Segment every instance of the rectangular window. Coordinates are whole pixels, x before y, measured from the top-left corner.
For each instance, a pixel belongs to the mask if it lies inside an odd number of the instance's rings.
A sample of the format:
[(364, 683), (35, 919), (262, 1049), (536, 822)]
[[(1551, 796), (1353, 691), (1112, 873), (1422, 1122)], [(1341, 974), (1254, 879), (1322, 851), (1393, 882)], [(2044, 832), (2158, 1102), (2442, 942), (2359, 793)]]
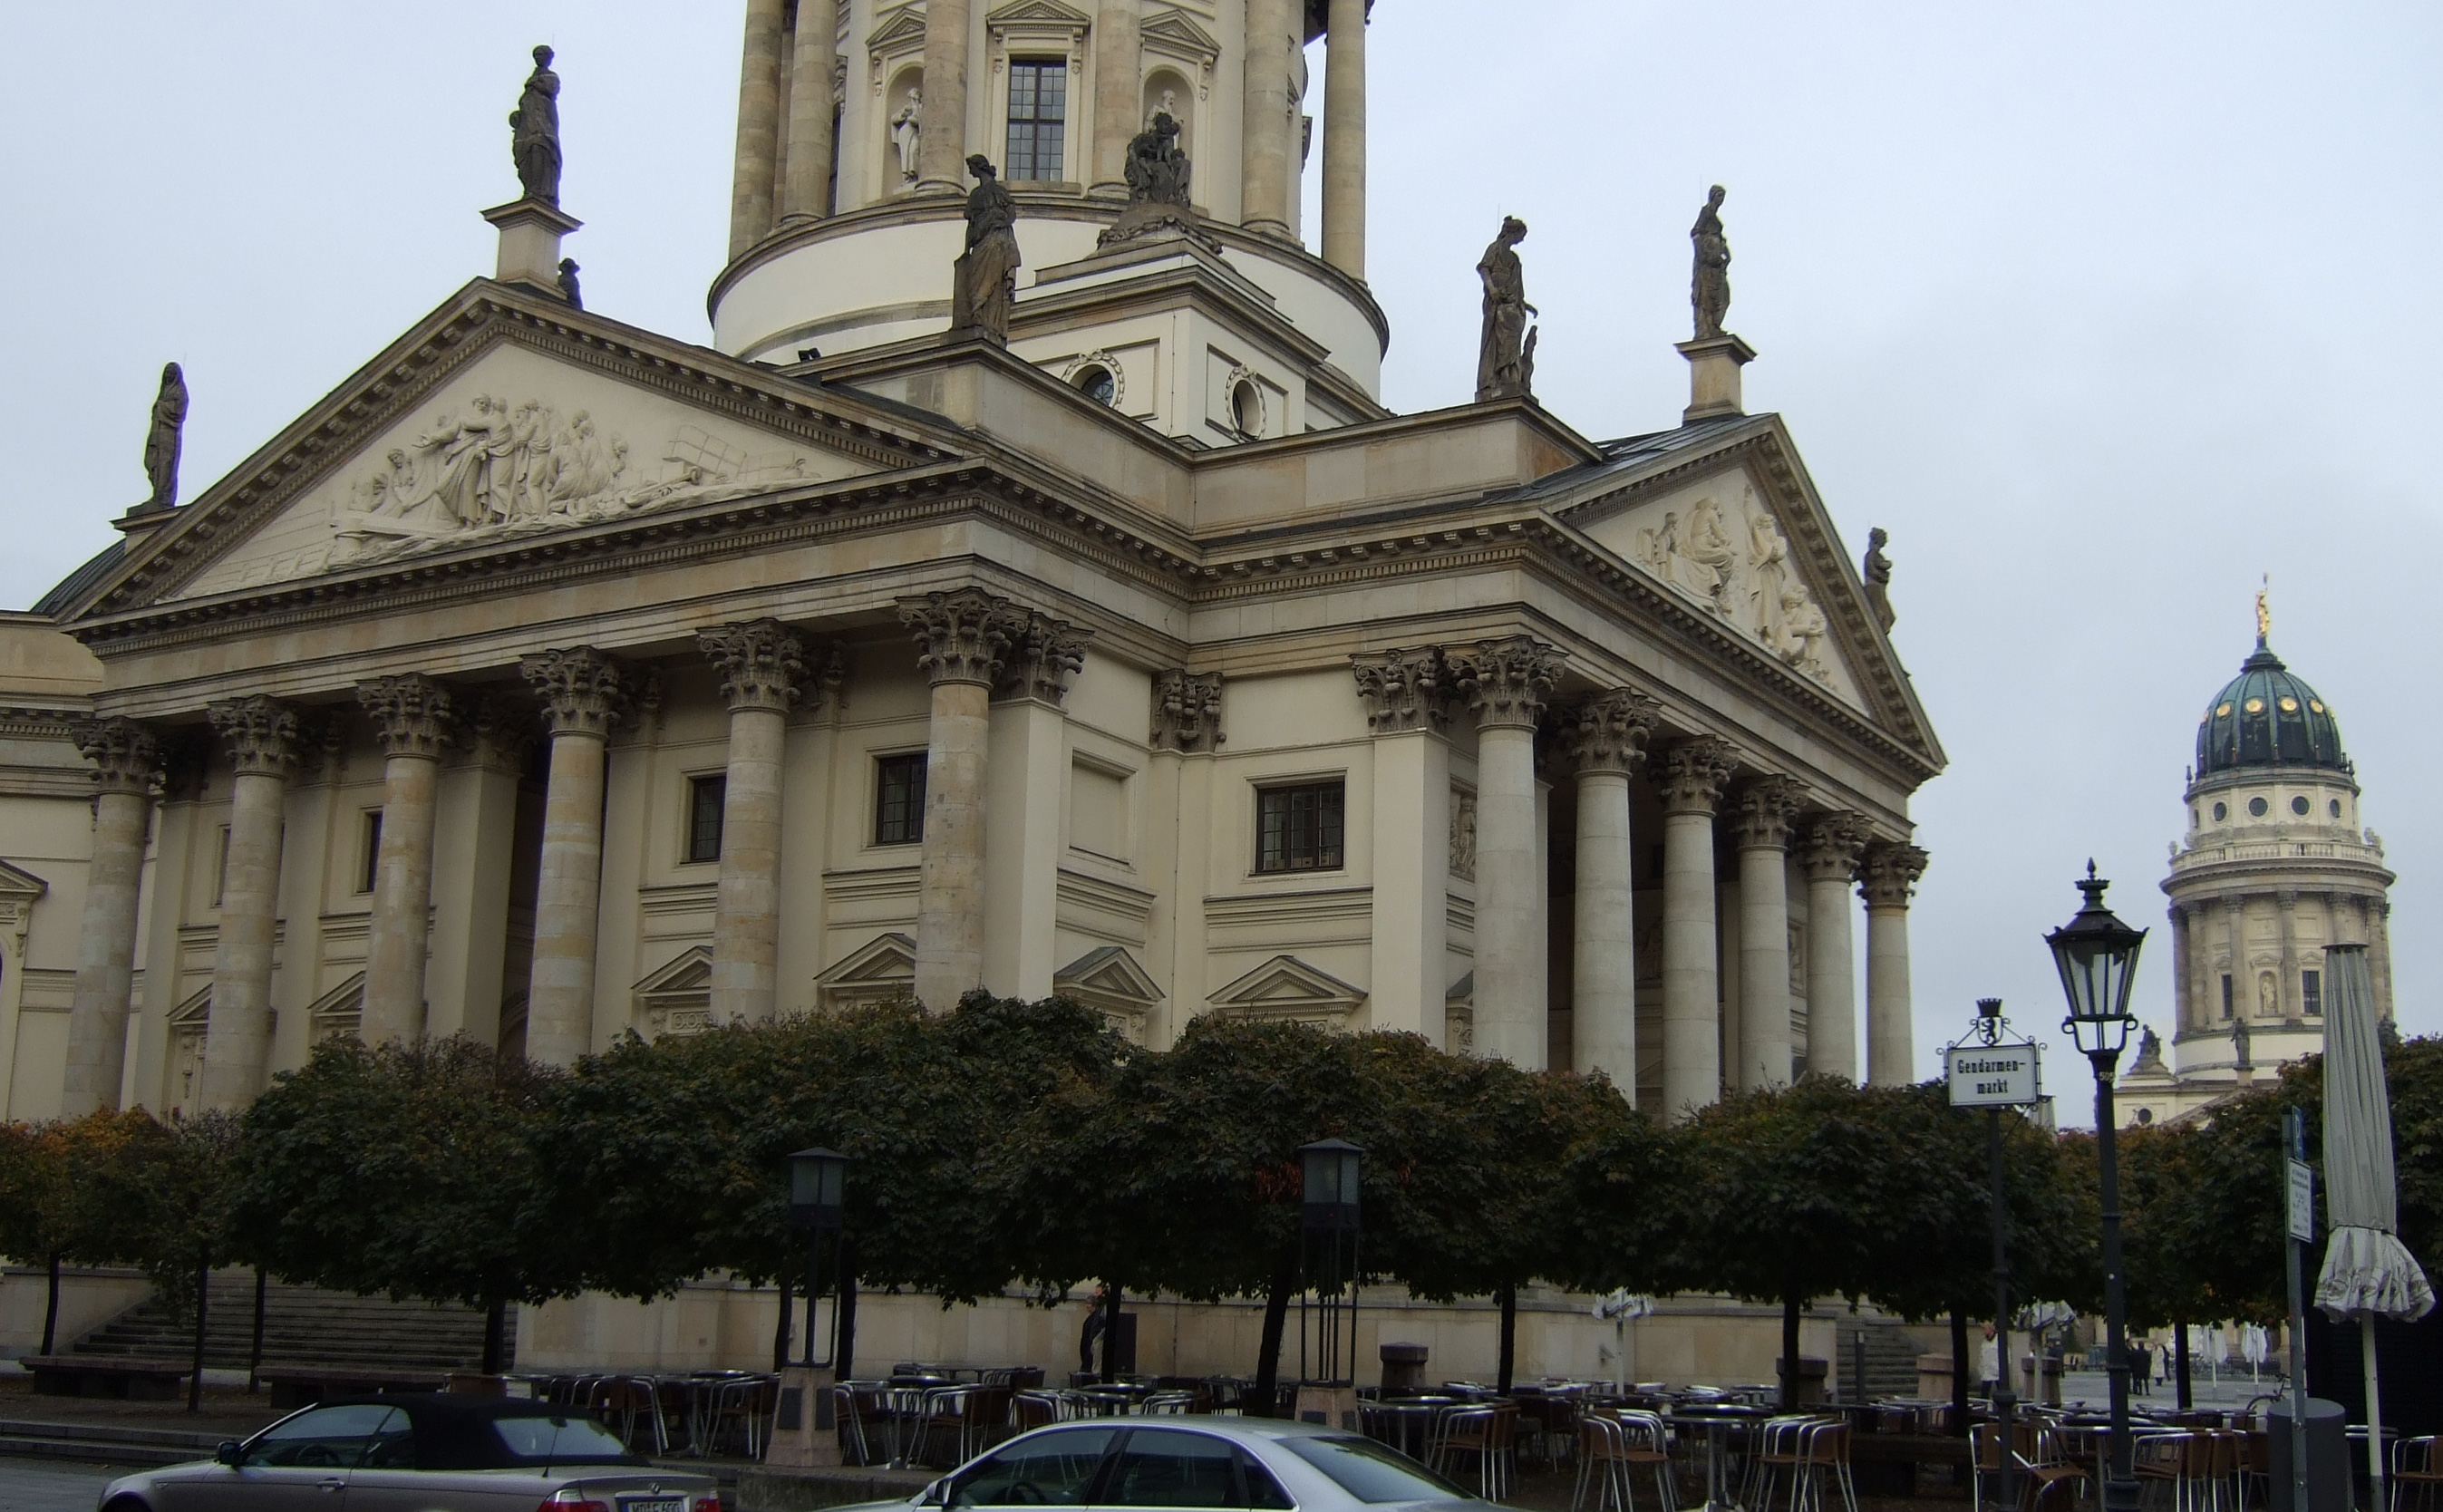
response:
[(217, 909), (223, 906), (230, 845), (230, 826), (222, 824), (218, 830), (216, 857), (212, 895), (212, 907)]
[(364, 812), (361, 823), (361, 853), (358, 893), (372, 894), (377, 887), (382, 827), (382, 810), (375, 809)]
[(2302, 972), (2302, 994), (2304, 1014), (2310, 1016), (2322, 1015), (2321, 989), (2321, 970), (2308, 969)]
[(717, 862), (720, 858), (726, 794), (726, 774), (690, 778), (689, 785), (689, 822), (686, 857), (689, 862)]
[(2233, 980), (2231, 975), (2225, 974), (2220, 977), (2221, 996), (2221, 1017), (2226, 1020), (2233, 1018)]
[(927, 783), (927, 754), (920, 752), (880, 758), (877, 763), (877, 789), (875, 840), (876, 845), (914, 843), (922, 841)]
[(1258, 796), (1257, 872), (1271, 873), (1336, 869), (1343, 865), (1344, 783), (1333, 782), (1260, 789)]
[(1013, 60), (1010, 65), (1008, 129), (1005, 175), (1010, 180), (1059, 181), (1063, 175), (1066, 95), (1066, 62)]

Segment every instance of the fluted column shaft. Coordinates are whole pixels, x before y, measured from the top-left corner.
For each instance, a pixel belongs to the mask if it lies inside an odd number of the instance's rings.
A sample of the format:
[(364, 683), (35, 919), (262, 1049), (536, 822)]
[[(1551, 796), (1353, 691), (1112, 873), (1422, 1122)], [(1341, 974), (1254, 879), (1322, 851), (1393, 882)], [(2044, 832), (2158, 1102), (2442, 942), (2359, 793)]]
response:
[[(1242, 128), (1242, 225), (1251, 231), (1285, 236), (1290, 233), (1289, 208), (1291, 153), (1290, 112), (1291, 51), (1298, 27), (1295, 0), (1247, 0)], [(1479, 995), (1479, 1032), (1482, 1030), (1482, 1008)]]
[(1629, 780), (1644, 758), (1644, 746), (1653, 725), (1652, 702), (1622, 691), (1592, 700), (1564, 716), (1560, 729), (1562, 760), (1576, 771), (1576, 823), (1572, 994), (1573, 1069), (1583, 1073), (1602, 1072), (1633, 1106), (1637, 1101), (1638, 1060), (1635, 1006), (1634, 848), (1630, 825)]
[(2388, 897), (2378, 897), (2367, 904), (2369, 952), (2379, 1017), (2389, 1021), (2394, 1015), (2395, 1009), (2389, 943), (2389, 921), (2390, 905)]
[(1125, 174), (1128, 145), (1139, 129), (1141, 91), (1141, 41), (1138, 0), (1099, 0), (1093, 25), (1094, 84), (1090, 193), (1124, 198), (1128, 191)]
[(1449, 752), (1446, 740), (1454, 684), (1449, 667), (1439, 649), (1393, 649), (1384, 654), (1352, 656), (1352, 671), (1370, 733), (1374, 878), (1371, 896), (1369, 1009), (1376, 1028), (1415, 1031), (1447, 1048), (1448, 927), (1451, 854)]
[(1540, 881), (1534, 735), (1563, 659), (1556, 651), (1523, 636), (1481, 642), (1452, 656), (1458, 685), (1476, 721), (1478, 731), (1478, 870), (1475, 918), (1475, 1048), (1480, 1056), (1540, 1071), (1548, 1066), (1549, 1005)]
[(1907, 844), (1886, 843), (1869, 847), (1862, 866), (1860, 894), (1866, 905), (1868, 928), (1868, 1084), (1899, 1087), (1914, 1081), (1913, 1027), (1907, 917), (1910, 897), (1929, 860), (1926, 852)]
[(709, 994), (710, 1016), (715, 1023), (770, 1019), (777, 1009), (783, 762), (788, 712), (799, 696), (805, 663), (800, 639), (777, 621), (767, 619), (720, 627), (698, 635), (699, 647), (720, 671), (729, 721)]
[(2284, 1018), (2296, 1019), (2303, 1015), (2300, 954), (2298, 949), (2295, 915), (2299, 895), (2295, 890), (2285, 890), (2277, 894), (2281, 947), (2280, 980), (2276, 1005)]
[(453, 728), (450, 693), (427, 677), (412, 674), (370, 680), (358, 686), (359, 700), (371, 716), (386, 756), (380, 834), (370, 921), (359, 1037), (369, 1045), (420, 1037), (424, 1022), (439, 762)]
[(1857, 1021), (1849, 894), (1866, 835), (1864, 819), (1852, 813), (1833, 813), (1817, 817), (1809, 825), (1799, 852), (1808, 889), (1809, 919), (1806, 974), (1809, 1012), (1809, 1071), (1858, 1080)]
[(834, 78), (836, 66), (837, 0), (799, 0), (791, 68), (781, 214), (783, 221), (832, 214), (831, 179), (835, 150)]
[(1330, 0), (1324, 131), (1322, 253), (1327, 262), (1356, 278), (1366, 277), (1367, 133), (1366, 0)]
[(2191, 995), (2193, 981), (2190, 945), (2185, 908), (2177, 902), (2168, 907), (2168, 915), (2174, 951), (2174, 977), (2176, 1035), (2191, 1023)]
[(78, 732), (76, 743), (96, 767), (95, 819), (70, 1016), (68, 1054), (64, 1075), (62, 1114), (70, 1118), (119, 1107), (124, 1070), (126, 1024), (130, 1007), (143, 855), (161, 755), (154, 735), (133, 720), (98, 720)]
[(919, 1003), (937, 1011), (952, 1008), (964, 993), (982, 985), (983, 968), (986, 776), (991, 692), (1017, 626), (1007, 601), (973, 588), (900, 600), (900, 615), (920, 648), (919, 664), (931, 685), (914, 988)]
[(1799, 792), (1787, 779), (1768, 776), (1750, 783), (1738, 795), (1735, 822), (1740, 878), (1739, 1064), (1736, 1082), (1743, 1092), (1789, 1083), (1794, 1059), (1791, 1016), (1787, 859), (1791, 821), (1799, 806)]
[(970, 0), (927, 0), (923, 83), (919, 113), (919, 192), (961, 193), (964, 186), (968, 75)]
[(1718, 1100), (1721, 1088), (1717, 914), (1714, 816), (1734, 764), (1730, 747), (1718, 740), (1701, 737), (1665, 751), (1661, 786), (1664, 808), (1663, 991), (1663, 1116), (1674, 1120)]
[(2245, 900), (2239, 896), (2224, 900), (2231, 1017), (2235, 1021), (2247, 1017), (2254, 998), (2254, 986), (2248, 967), (2245, 941)]
[(773, 193), (781, 138), (779, 114), (785, 0), (747, 0), (735, 146), (732, 215), (728, 253), (733, 259), (771, 230), (773, 223)]
[(1011, 610), (1008, 621), (1009, 641), (991, 694), (987, 734), (984, 858), (982, 874), (983, 907), (983, 984), (997, 995), (1036, 1000), (1050, 996), (1060, 961), (1056, 952), (1060, 862), (1065, 851), (1063, 812), (1070, 768), (1064, 704), (1070, 682), (1082, 668), (1090, 634), (1046, 615)]
[(230, 749), (234, 768), (226, 869), (223, 876), (200, 1100), (207, 1110), (235, 1110), (251, 1101), (264, 1085), (271, 1036), (270, 997), (285, 782), (297, 760), (298, 720), (293, 709), (259, 695), (211, 704), (207, 713)]
[(619, 663), (589, 646), (524, 657), (520, 670), (537, 695), (550, 741), (542, 853), (527, 1008), (526, 1057), (537, 1063), (569, 1065), (591, 1050), (603, 841), (603, 808), (608, 738), (628, 707), (627, 688)]

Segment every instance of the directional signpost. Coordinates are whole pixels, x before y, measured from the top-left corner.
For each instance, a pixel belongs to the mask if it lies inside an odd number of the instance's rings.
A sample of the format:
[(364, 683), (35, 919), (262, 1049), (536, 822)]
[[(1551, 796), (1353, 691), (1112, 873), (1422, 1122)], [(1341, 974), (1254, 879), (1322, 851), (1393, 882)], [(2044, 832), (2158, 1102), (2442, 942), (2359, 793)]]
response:
[(2009, 1026), (1999, 998), (1978, 1001), (1976, 1018), (1968, 1036), (1944, 1051), (1950, 1103), (1958, 1108), (1983, 1108), (1987, 1111), (1995, 1295), (1996, 1379), (1993, 1397), (2001, 1447), (1999, 1505), (2014, 1505), (2013, 1411), (2016, 1400), (2011, 1389), (2011, 1361), (2009, 1338), (2011, 1290), (2007, 1255), (2007, 1218), (2001, 1118), (2004, 1108), (2033, 1106), (2041, 1100), (2039, 1053), (2035, 1043), (2007, 1040)]

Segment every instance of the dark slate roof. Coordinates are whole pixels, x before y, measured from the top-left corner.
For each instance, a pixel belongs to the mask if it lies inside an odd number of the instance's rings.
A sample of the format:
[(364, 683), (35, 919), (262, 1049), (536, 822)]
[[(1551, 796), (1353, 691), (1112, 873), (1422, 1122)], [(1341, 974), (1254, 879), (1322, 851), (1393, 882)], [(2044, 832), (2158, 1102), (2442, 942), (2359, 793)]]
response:
[(56, 615), (98, 583), (118, 565), (126, 551), (126, 539), (122, 537), (113, 541), (40, 598), (32, 606), (32, 613)]
[(2201, 717), (2197, 740), (2196, 777), (2246, 769), (2305, 767), (2348, 772), (2351, 766), (2343, 751), (2334, 712), (2308, 684), (2290, 673), (2261, 637), (2254, 652), (2244, 663), (2239, 675), (2222, 689)]
[(1596, 443), (1603, 460), (1570, 467), (1545, 476), (1525, 487), (1497, 496), (1501, 500), (1533, 500), (1574, 491), (1607, 476), (1630, 474), (1671, 453), (1706, 441), (1729, 429), (1758, 417), (1752, 415), (1729, 415), (1703, 420), (1669, 430)]

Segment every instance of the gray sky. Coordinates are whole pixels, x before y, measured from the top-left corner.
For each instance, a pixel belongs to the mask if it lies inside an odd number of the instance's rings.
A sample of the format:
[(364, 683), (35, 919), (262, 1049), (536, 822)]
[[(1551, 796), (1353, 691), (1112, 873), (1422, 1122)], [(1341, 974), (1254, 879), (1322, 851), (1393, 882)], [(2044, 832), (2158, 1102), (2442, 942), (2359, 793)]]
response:
[[(2251, 646), (2250, 594), (2272, 572), (2276, 649), (2335, 705), (2395, 870), (2396, 976), (2404, 1029), (2435, 1033), (2443, 939), (2430, 932), (2443, 815), (2413, 784), (2443, 742), (2429, 583), (2443, 554), (2443, 504), (2423, 436), (2443, 397), (2437, 168), (2443, 12), (2420, 4), (1728, 4), (1703, 7), (1606, 0), (1381, 0), (1371, 32), (1372, 284), (1394, 327), (1384, 397), (1401, 411), (1461, 402), (1473, 385), (1477, 258), (1505, 212), (1527, 218), (1529, 295), (1543, 310), (1537, 387), (1555, 415), (1595, 438), (1665, 428), (1685, 401), (1687, 229), (1708, 183), (1728, 185), (1735, 329), (1761, 352), (1746, 378), (1749, 408), (1783, 412), (1854, 553), (1871, 524), (1892, 530), (1899, 644), (1953, 760), (1914, 807), (1934, 861), (1913, 916), (1920, 1068), (1986, 993), (2051, 1039), (2061, 1003), (2039, 935), (2073, 912), (2072, 877), (2093, 855), (2132, 923), (2161, 925), (2160, 881), (2198, 713)], [(492, 260), (493, 234), (475, 212), (514, 196), (504, 121), (537, 40), (560, 48), (566, 180), (590, 308), (696, 341), (725, 243), (742, 5), (735, 0), (431, 0), (413, 6), (141, 0), (132, 5), (16, 7), (0, 152), (0, 453), (15, 459), (0, 490), (0, 604), (22, 606), (112, 537), (105, 521), (141, 498), (144, 417), (163, 360), (183, 361), (193, 392), (182, 490), (191, 498)], [(2144, 1015), (2168, 1026), (2170, 940), (2158, 928), (2139, 984)], [(2082, 1082), (2057, 1056), (2051, 1080), (2074, 1106)]]

